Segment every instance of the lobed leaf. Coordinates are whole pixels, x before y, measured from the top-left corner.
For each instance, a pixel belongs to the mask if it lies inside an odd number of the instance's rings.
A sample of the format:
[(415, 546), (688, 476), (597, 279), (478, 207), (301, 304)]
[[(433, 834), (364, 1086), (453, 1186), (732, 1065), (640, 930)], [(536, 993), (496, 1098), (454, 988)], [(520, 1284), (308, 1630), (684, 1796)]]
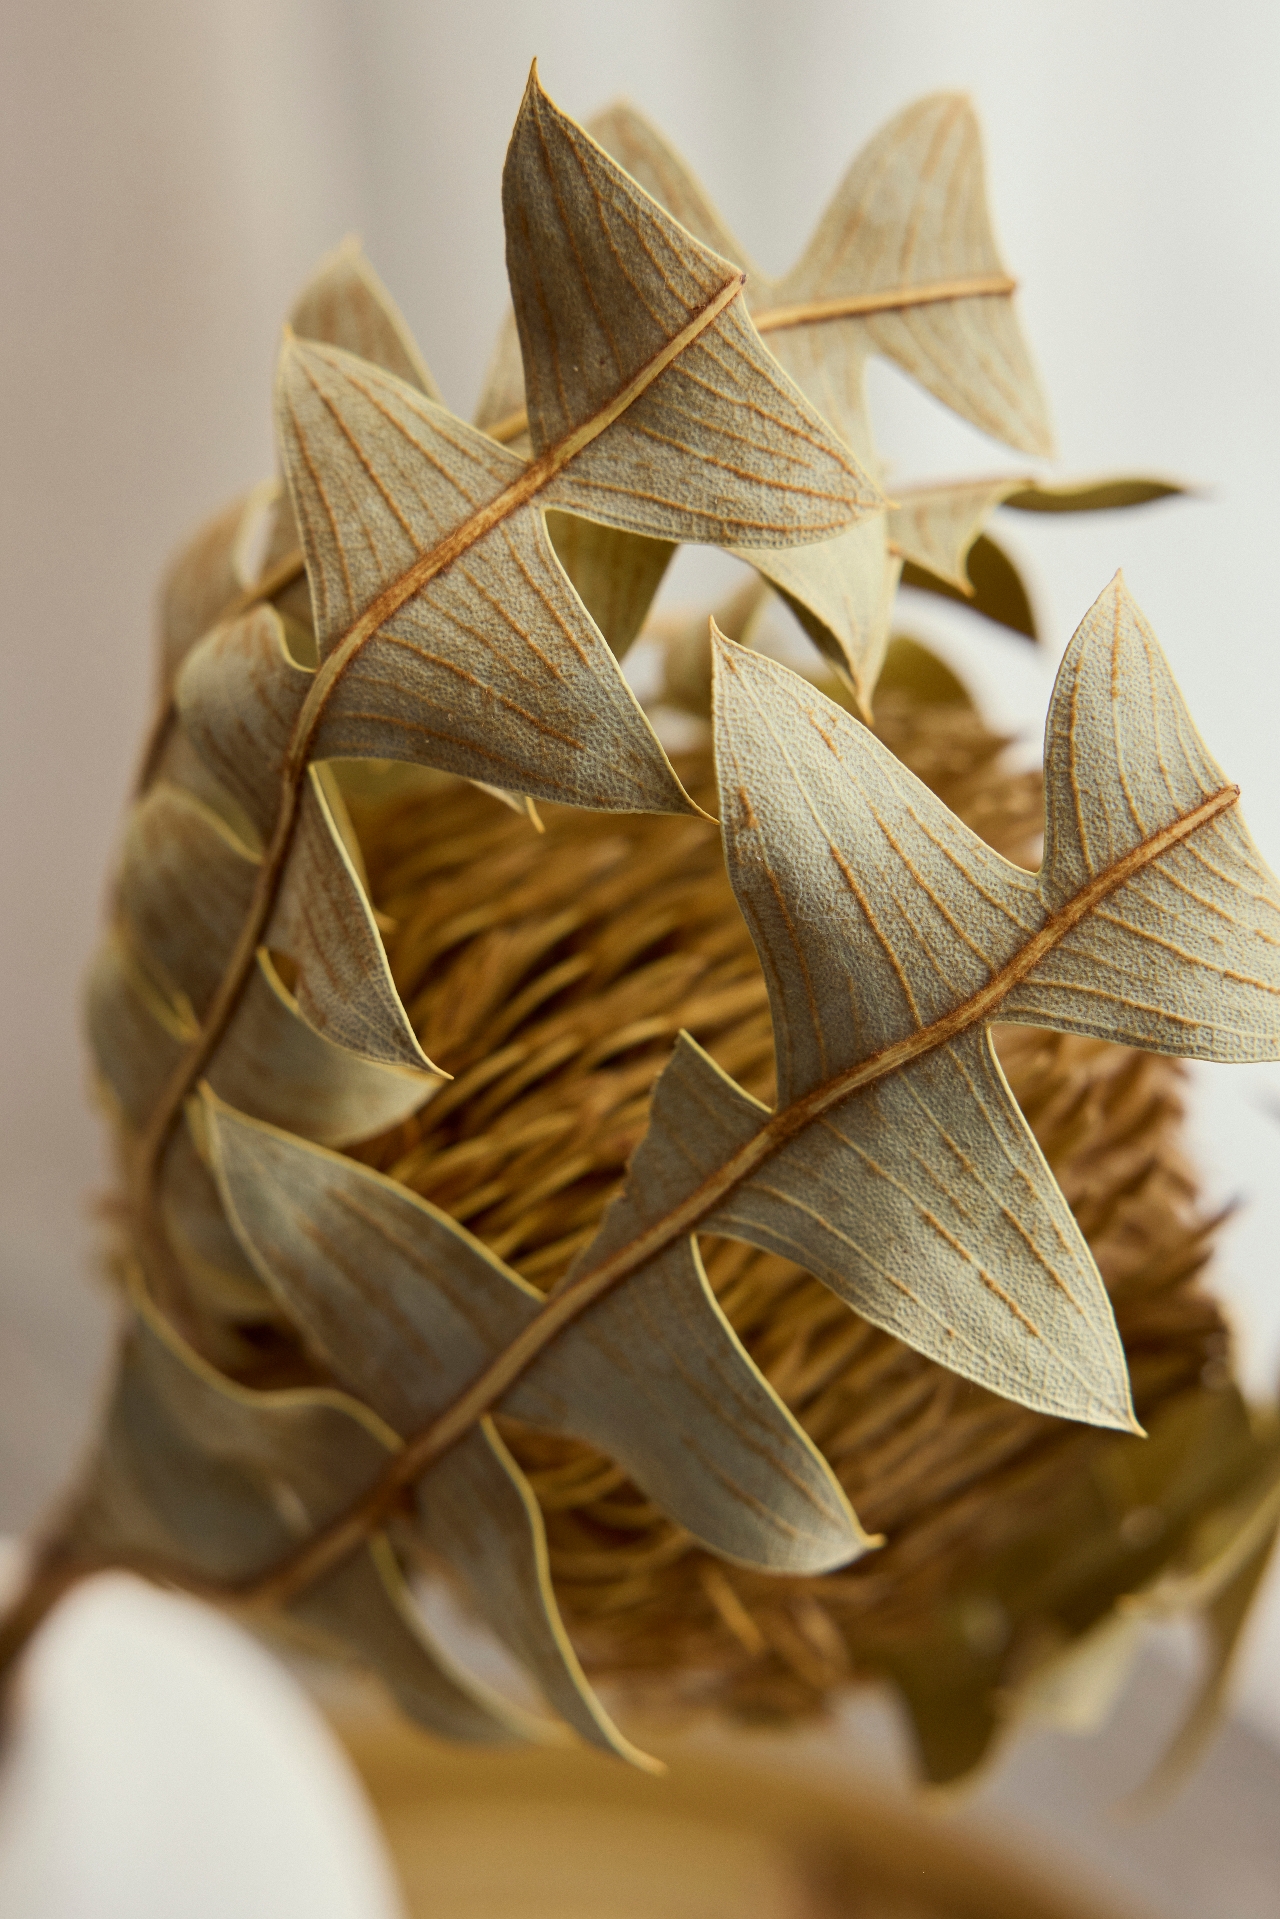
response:
[[(612, 657), (554, 557), (537, 498), (518, 506), (504, 505), (525, 468), (503, 449), (390, 378), (336, 350), (292, 345), (282, 357), (279, 394), (280, 433), (310, 574), (320, 655), (326, 660), (363, 619), (369, 631), (332, 686), (314, 744), (317, 757), (414, 760), (544, 798), (629, 810), (689, 811), (690, 806)], [(495, 520), (418, 589), (399, 598), (400, 581), (488, 506)], [(380, 618), (380, 596), (388, 592), (396, 607)]]
[(288, 744), (315, 675), (292, 659), (279, 614), (270, 606), (258, 606), (236, 621), (216, 627), (190, 654), (178, 678), (174, 694), (183, 729), (211, 775), (236, 799), (263, 841), (269, 838), (279, 810)]
[[(378, 1475), (395, 1437), (356, 1402), (326, 1390), (256, 1393), (231, 1386), (166, 1327), (140, 1294), (134, 1294), (135, 1316), (128, 1332), (102, 1450), (65, 1542), (70, 1552), (132, 1553), (198, 1579), (236, 1586), (281, 1561), (304, 1533), (336, 1513)], [(384, 1679), (405, 1711), (431, 1730), (450, 1738), (491, 1743), (538, 1736), (538, 1726), (458, 1668), (438, 1645), (415, 1607), (388, 1543), (379, 1536), (294, 1603), (289, 1615), (363, 1657)]]
[(1134, 477), (1051, 486), (1028, 480), (999, 477), (920, 488), (901, 489), (889, 516), (889, 537), (904, 562), (903, 583), (950, 598), (962, 599), (978, 612), (1024, 637), (1036, 639), (1037, 633), (1030, 597), (1014, 564), (1000, 546), (982, 530), (993, 508), (1003, 506), (1026, 512), (1092, 512), (1140, 506), (1185, 492), (1177, 483)]
[[(238, 1107), (327, 1144), (342, 1145), (398, 1124), (423, 1103), (437, 1080), (425, 1072), (366, 1059), (322, 1036), (304, 1018), (266, 953), (261, 951), (209, 1071), (210, 1084)], [(117, 934), (106, 939), (91, 969), (87, 995), (88, 1031), (100, 1073), (128, 1129), (140, 1133), (199, 1031), (191, 1011), (170, 1001), (147, 977)]]
[(901, 583), (967, 604), (976, 612), (1022, 637), (1034, 641), (1039, 637), (1028, 591), (1014, 563), (992, 537), (982, 533), (968, 550), (965, 587), (960, 588), (908, 560), (903, 564)]
[[(539, 1426), (580, 1437), (608, 1452), (679, 1523), (726, 1557), (774, 1570), (813, 1571), (844, 1563), (867, 1543), (826, 1463), (746, 1357), (709, 1291), (699, 1263), (682, 1255), (610, 1296), (563, 1330), (499, 1402), (499, 1409)], [(446, 1215), (383, 1176), (207, 1102), (216, 1169), (229, 1216), (259, 1271), (339, 1375), (403, 1432), (421, 1429), (538, 1315), (543, 1298)]]
[(395, 302), (363, 254), (358, 238), (351, 235), (321, 261), (289, 314), (289, 323), (296, 337), (338, 347), (389, 372), (437, 402), (442, 397)]
[[(522, 349), (530, 436), (535, 456), (591, 433), (553, 483), (547, 498), (562, 507), (628, 530), (659, 537), (766, 545), (827, 538), (879, 503), (878, 491), (778, 368), (742, 310), (740, 271), (692, 238), (542, 93), (533, 76), (508, 149), (503, 185), (509, 276)], [(610, 418), (607, 436), (593, 423)]]
[[(886, 354), (948, 406), (992, 436), (1027, 453), (1050, 453), (1051, 436), (1044, 398), (1014, 313), (1011, 282), (996, 248), (986, 203), (980, 132), (972, 107), (963, 96), (939, 93), (919, 100), (892, 119), (855, 159), (800, 262), (775, 288), (776, 309), (878, 294), (895, 296), (895, 303), (856, 319), (785, 327), (770, 339), (789, 371), (805, 364), (811, 378), (828, 380), (833, 406), (846, 410), (849, 390), (840, 377), (838, 335), (850, 324), (858, 326), (864, 349)], [(965, 293), (965, 283), (986, 289)], [(931, 289), (941, 297), (920, 298)]]
[[(798, 265), (779, 283), (751, 271), (749, 309), (776, 357), (864, 464), (876, 470), (863, 390), (865, 362), (871, 352), (884, 352), (974, 423), (1031, 452), (1049, 449), (1043, 399), (1010, 304), (1013, 287), (997, 256), (987, 213), (977, 123), (967, 103), (956, 96), (938, 95), (919, 102), (889, 123), (856, 160)], [(890, 520), (888, 551), (882, 522), (877, 536), (861, 528), (819, 548), (802, 547), (766, 560), (757, 552), (742, 551), (784, 593), (812, 637), (850, 683), (865, 713), (888, 642), (889, 609), (897, 583), (899, 552), (919, 561)], [(744, 254), (683, 163), (641, 116), (618, 104), (593, 124), (606, 147), (695, 235), (735, 261)]]
[(888, 520), (889, 539), (905, 561), (956, 590), (966, 598), (972, 598), (972, 588), (965, 562), (994, 508), (1006, 502), (1012, 489), (1026, 490), (1026, 480), (998, 476), (974, 481), (897, 489)]
[[(716, 752), (727, 867), (765, 973), (774, 1028), (778, 1110), (767, 1114), (684, 1038), (656, 1088), (647, 1138), (595, 1242), (580, 1255), (569, 1282), (582, 1290), (616, 1282), (695, 1230), (722, 1232), (797, 1260), (870, 1319), (960, 1374), (1038, 1410), (1133, 1429), (1124, 1359), (1105, 1290), (1086, 1245), (1008, 1089), (986, 1031), (998, 1017), (1207, 1058), (1262, 1058), (1280, 1054), (1280, 892), (1234, 813), (1236, 795), (1200, 743), (1151, 632), (1117, 579), (1083, 623), (1063, 661), (1047, 724), (1045, 866), (1033, 877), (993, 853), (859, 724), (784, 668), (716, 637)], [(618, 1226), (632, 1208), (644, 1230)]]
[(1046, 835), (1040, 890), (1048, 916), (1126, 868), (1143, 849), (1170, 842), (1064, 933), (1031, 972), (1008, 991), (1005, 1017), (1060, 1030), (1097, 1035), (1173, 1055), (1222, 1061), (1274, 1059), (1280, 1051), (1280, 888), (1232, 804), (1184, 835), (1180, 826), (1219, 795), (1235, 795), (1194, 727), (1155, 634), (1117, 577), (1082, 623), (1058, 674), (1045, 733)]

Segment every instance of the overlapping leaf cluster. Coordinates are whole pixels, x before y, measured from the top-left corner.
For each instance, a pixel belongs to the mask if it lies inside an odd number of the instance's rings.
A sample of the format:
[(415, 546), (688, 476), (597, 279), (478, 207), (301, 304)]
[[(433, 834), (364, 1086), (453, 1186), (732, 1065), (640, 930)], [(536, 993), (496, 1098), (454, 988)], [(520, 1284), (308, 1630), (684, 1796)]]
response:
[[(495, 1410), (594, 1443), (712, 1552), (765, 1570), (821, 1572), (872, 1547), (820, 1454), (745, 1355), (705, 1282), (696, 1235), (721, 1233), (794, 1257), (860, 1313), (965, 1376), (1046, 1412), (1131, 1429), (1123, 1353), (1092, 1258), (1009, 1092), (987, 1037), (999, 1017), (1211, 1059), (1280, 1053), (1280, 902), (1142, 618), (1115, 584), (1072, 642), (1049, 716), (1045, 866), (1031, 877), (992, 854), (852, 718), (783, 668), (719, 639), (714, 714), (725, 859), (768, 980), (778, 1062), (777, 1108), (766, 1111), (683, 1037), (655, 1094), (649, 1131), (597, 1236), (546, 1301), (448, 1216), (338, 1150), (405, 1118), (440, 1086), (393, 986), (334, 763), (386, 759), (457, 773), (509, 796), (629, 812), (693, 809), (616, 665), (675, 541), (710, 540), (747, 555), (824, 639), (866, 701), (901, 549), (964, 551), (954, 500), (887, 513), (873, 476), (860, 395), (865, 354), (886, 351), (977, 423), (1033, 451), (1045, 443), (1042, 411), (985, 218), (971, 116), (954, 101), (927, 101), (894, 124), (856, 165), (800, 268), (759, 292), (703, 199), (634, 115), (610, 115), (597, 145), (532, 80), (520, 111), (503, 182), (520, 385), (501, 358), (477, 429), (447, 412), (388, 297), (350, 248), (328, 262), (295, 310), (277, 381), (278, 436), (285, 481), (214, 527), (174, 576), (166, 608), (167, 704), (125, 840), (113, 930), (93, 971), (89, 1019), (98, 1066), (125, 1140), (138, 1255), (131, 1329), (97, 1474), (57, 1552), (144, 1560), (182, 1582), (282, 1605), (296, 1625), (359, 1652), (423, 1722), (461, 1739), (547, 1736), (435, 1644), (404, 1582), (404, 1552), (446, 1567), (577, 1734), (638, 1759), (588, 1686), (556, 1611), (538, 1507), (491, 1419)], [(266, 1391), (234, 1382), (246, 1329), (281, 1315), (300, 1331), (333, 1387)]]

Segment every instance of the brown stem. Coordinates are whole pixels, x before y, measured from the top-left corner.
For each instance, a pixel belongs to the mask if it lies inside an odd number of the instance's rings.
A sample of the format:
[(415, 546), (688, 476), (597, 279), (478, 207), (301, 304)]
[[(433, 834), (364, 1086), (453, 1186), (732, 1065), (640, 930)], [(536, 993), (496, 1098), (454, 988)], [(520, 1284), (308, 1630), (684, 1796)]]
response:
[(491, 500), (485, 502), (385, 588), (360, 615), (316, 673), (294, 727), (285, 758), (280, 807), (272, 837), (261, 866), (248, 915), (199, 1034), (179, 1062), (153, 1110), (137, 1150), (136, 1173), (140, 1214), (149, 1219), (155, 1212), (155, 1191), (166, 1146), (186, 1099), (213, 1056), (242, 997), (271, 914), (292, 843), (307, 764), (328, 703), (353, 660), (393, 615), (428, 583), (507, 518), (531, 502), (584, 448), (606, 431), (688, 346), (741, 294), (745, 276), (735, 272), (704, 305), (602, 408), (531, 462)]
[[(1017, 290), (1017, 281), (1003, 273), (960, 277), (946, 281), (891, 288), (869, 293), (847, 295), (753, 311), (752, 322), (760, 334), (783, 329), (978, 297), (1007, 297)], [(528, 431), (528, 410), (521, 406), (484, 429), (489, 437), (505, 445)]]
[(244, 1593), (247, 1599), (260, 1581), (247, 1582), (244, 1588), (213, 1581), (160, 1558), (141, 1554), (85, 1554), (56, 1543), (44, 1548), (17, 1599), (0, 1621), (0, 1681), (4, 1678), (49, 1615), (66, 1594), (85, 1579), (107, 1571), (131, 1572), (156, 1584), (216, 1603), (234, 1602)]
[(584, 1311), (676, 1241), (692, 1233), (745, 1180), (792, 1138), (847, 1098), (996, 1015), (1002, 1002), (1102, 901), (1161, 856), (1237, 803), (1239, 788), (1229, 784), (1141, 843), (1078, 889), (983, 987), (947, 1014), (831, 1078), (774, 1115), (687, 1198), (608, 1259), (553, 1294), (522, 1331), (431, 1424), (408, 1440), (379, 1478), (344, 1514), (310, 1539), (253, 1588), (254, 1599), (265, 1604), (283, 1603), (342, 1560), (389, 1514), (404, 1490), (496, 1404), (546, 1347)]

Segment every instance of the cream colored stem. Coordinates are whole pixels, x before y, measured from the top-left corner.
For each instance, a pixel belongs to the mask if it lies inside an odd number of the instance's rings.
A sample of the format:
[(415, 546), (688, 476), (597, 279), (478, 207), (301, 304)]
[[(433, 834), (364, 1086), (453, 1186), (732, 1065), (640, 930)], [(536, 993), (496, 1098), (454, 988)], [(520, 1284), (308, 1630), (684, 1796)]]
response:
[(669, 1246), (694, 1231), (747, 1179), (792, 1138), (839, 1103), (979, 1024), (995, 1019), (1004, 1000), (1100, 903), (1165, 853), (1235, 804), (1240, 789), (1228, 785), (1124, 855), (1065, 902), (986, 984), (947, 1014), (831, 1078), (777, 1114), (677, 1206), (608, 1259), (553, 1295), (523, 1330), (430, 1425), (407, 1441), (377, 1482), (353, 1506), (252, 1589), (254, 1603), (282, 1604), (346, 1557), (390, 1512), (410, 1485), (495, 1405), (545, 1348), (583, 1312)]

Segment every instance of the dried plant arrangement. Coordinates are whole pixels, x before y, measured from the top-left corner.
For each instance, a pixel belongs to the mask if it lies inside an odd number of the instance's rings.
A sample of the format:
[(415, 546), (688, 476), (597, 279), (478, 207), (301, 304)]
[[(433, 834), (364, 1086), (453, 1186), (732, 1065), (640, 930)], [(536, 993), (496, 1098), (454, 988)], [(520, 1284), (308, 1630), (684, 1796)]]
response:
[[(276, 381), (280, 478), (231, 505), (177, 558), (162, 595), (161, 696), (88, 996), (89, 1039), (121, 1154), (117, 1269), (126, 1331), (100, 1449), (40, 1546), (3, 1637), (11, 1659), (65, 1588), (99, 1566), (126, 1566), (373, 1669), (412, 1718), (456, 1741), (582, 1740), (647, 1766), (598, 1693), (781, 1719), (818, 1710), (851, 1680), (889, 1677), (910, 1711), (928, 1776), (961, 1775), (1020, 1706), (1074, 1712), (1114, 1667), (1117, 1636), (1171, 1608), (1202, 1615), (1217, 1651), (1187, 1739), (1208, 1719), (1280, 1517), (1280, 1433), (1233, 1385), (1223, 1318), (1198, 1281), (1213, 1235), (1179, 1145), (1180, 1060), (1280, 1058), (1280, 891), (1241, 823), (1237, 792), (1200, 741), (1153, 633), (1117, 578), (1067, 649), (1049, 709), (1043, 777), (1017, 774), (947, 668), (891, 628), (900, 576), (1033, 636), (1027, 589), (987, 526), (990, 514), (1136, 506), (1177, 489), (1139, 478), (1054, 487), (1024, 475), (884, 493), (862, 394), (868, 356), (887, 355), (967, 421), (1029, 456), (1049, 451), (1047, 416), (987, 215), (976, 123), (964, 100), (936, 95), (899, 114), (855, 162), (796, 269), (776, 284), (755, 273), (686, 168), (627, 106), (582, 129), (551, 103), (533, 74), (502, 177), (512, 308), (474, 426), (448, 411), (389, 296), (352, 243), (325, 260), (289, 317)], [(525, 1670), (546, 1712), (497, 1692), (428, 1621), (414, 1587), (446, 1581)], [(649, 615), (678, 543), (722, 545), (753, 569), (716, 622)], [(695, 746), (670, 758), (618, 664), (643, 627), (663, 650), (659, 705), (694, 715)], [(817, 645), (807, 676), (750, 644), (767, 599), (779, 595)]]

